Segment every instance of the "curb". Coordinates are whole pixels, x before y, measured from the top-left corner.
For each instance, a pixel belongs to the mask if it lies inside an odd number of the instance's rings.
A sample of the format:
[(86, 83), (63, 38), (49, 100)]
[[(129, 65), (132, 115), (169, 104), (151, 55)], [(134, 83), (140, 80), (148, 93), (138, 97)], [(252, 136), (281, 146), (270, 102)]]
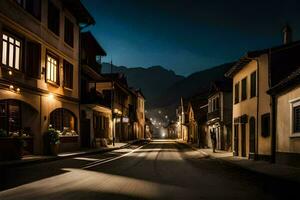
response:
[(73, 154), (64, 156), (51, 156), (44, 158), (33, 160), (19, 160), (6, 163), (0, 164), (0, 170), (1, 168), (12, 167), (18, 167), (25, 166), (33, 164), (37, 164), (49, 162), (71, 158), (79, 156), (90, 155), (101, 153), (104, 153), (120, 149), (128, 147), (135, 143), (142, 141), (145, 141), (143, 140), (133, 140), (135, 141), (131, 141), (124, 145), (119, 147), (114, 147), (105, 149), (101, 149), (93, 151), (83, 152), (78, 152), (77, 154)]
[(253, 169), (253, 168), (241, 165), (238, 164), (233, 161), (232, 161), (225, 159), (212, 156), (212, 155), (205, 152), (200, 149), (197, 148), (192, 146), (189, 144), (184, 142), (180, 142), (176, 141), (177, 143), (185, 145), (191, 148), (196, 151), (200, 152), (208, 157), (222, 162), (237, 168), (243, 169), (253, 173), (259, 174), (265, 176), (274, 178), (280, 180), (282, 180), (294, 183), (299, 183), (300, 181), (293, 179), (288, 178), (280, 176), (280, 175), (264, 173), (264, 172)]

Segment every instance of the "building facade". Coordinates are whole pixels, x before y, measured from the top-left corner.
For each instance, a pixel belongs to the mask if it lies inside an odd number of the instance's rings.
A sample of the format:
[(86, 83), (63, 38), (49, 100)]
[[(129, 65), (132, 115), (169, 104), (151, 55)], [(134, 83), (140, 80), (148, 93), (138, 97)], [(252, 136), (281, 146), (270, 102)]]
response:
[(102, 65), (101, 64), (101, 57), (106, 55), (106, 53), (94, 37), (90, 32), (82, 32), (81, 35), (81, 79), (80, 77), (81, 84), (81, 106), (80, 104), (81, 116), (80, 122), (81, 128), (81, 147), (95, 147), (106, 146), (112, 142), (112, 112), (110, 106), (110, 102), (105, 102), (103, 95), (96, 91), (95, 84), (100, 81), (104, 81), (105, 79), (101, 74)]
[[(232, 82), (229, 80), (225, 80), (223, 81), (215, 81), (211, 86), (210, 94), (208, 100), (208, 108), (207, 119), (208, 133), (210, 134), (211, 132), (216, 135), (216, 149), (221, 150), (231, 151), (232, 129)], [(211, 144), (211, 140), (209, 143)]]
[(2, 41), (0, 44), (1, 53), (0, 84), (0, 104), (2, 109), (0, 129), (4, 130), (8, 137), (14, 134), (22, 134), (32, 140), (32, 153), (39, 154), (43, 153), (43, 134), (48, 130), (49, 125), (61, 132), (61, 140), (60, 151), (67, 151), (77, 149), (80, 141), (79, 134), (80, 127), (79, 122), (79, 93), (78, 89), (79, 63), (79, 44), (80, 30), (79, 23), (87, 25), (94, 23), (94, 20), (79, 1), (56, 0), (44, 1), (39, 0), (33, 1), (20, 1), (9, 0), (0, 2), (0, 32)]
[(274, 130), (276, 137), (276, 156), (275, 160), (277, 163), (290, 165), (298, 167), (300, 166), (300, 86), (299, 82), (300, 78), (300, 68), (299, 68), (290, 74), (276, 85), (269, 90), (269, 94), (271, 95), (274, 100), (274, 107), (275, 111), (274, 116), (276, 126)]

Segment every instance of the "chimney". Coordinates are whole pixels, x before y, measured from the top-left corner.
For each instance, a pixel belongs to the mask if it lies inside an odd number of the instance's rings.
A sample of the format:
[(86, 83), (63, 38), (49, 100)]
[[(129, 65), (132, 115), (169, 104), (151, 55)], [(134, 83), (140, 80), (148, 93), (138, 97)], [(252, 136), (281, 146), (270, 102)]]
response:
[(292, 41), (292, 30), (291, 28), (287, 23), (282, 30), (283, 36), (283, 43), (286, 44), (291, 43)]

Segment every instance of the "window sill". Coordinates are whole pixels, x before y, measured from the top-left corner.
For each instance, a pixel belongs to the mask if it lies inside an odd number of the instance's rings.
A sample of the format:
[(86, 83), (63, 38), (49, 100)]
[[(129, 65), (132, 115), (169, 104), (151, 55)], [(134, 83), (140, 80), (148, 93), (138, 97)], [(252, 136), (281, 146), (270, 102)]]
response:
[(73, 47), (64, 41), (64, 46), (65, 46), (71, 50), (74, 50), (74, 45), (73, 43)]
[(288, 137), (292, 139), (295, 138), (300, 138), (300, 133), (291, 133), (293, 134)]
[(47, 84), (51, 85), (51, 86), (59, 88), (60, 86), (56, 83), (49, 80), (45, 81), (47, 82)]
[(73, 91), (73, 88), (65, 87), (64, 85), (64, 90), (71, 91)]
[(48, 25), (47, 28), (47, 32), (57, 39), (58, 41), (60, 39), (60, 35), (58, 35), (52, 31), (52, 30), (48, 28)]

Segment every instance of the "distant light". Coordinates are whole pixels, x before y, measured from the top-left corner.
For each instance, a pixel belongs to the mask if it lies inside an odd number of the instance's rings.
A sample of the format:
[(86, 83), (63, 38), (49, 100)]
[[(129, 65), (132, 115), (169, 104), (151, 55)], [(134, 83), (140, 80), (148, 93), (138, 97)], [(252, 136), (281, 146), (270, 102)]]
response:
[(161, 114), (161, 110), (159, 110), (158, 113)]
[(15, 88), (13, 87), (15, 86), (11, 85), (8, 87), (12, 90)]
[(15, 90), (19, 93), (20, 92), (20, 88), (18, 88)]
[(165, 118), (168, 119), (168, 116), (166, 114)]
[(10, 69), (8, 73), (10, 75), (12, 75), (12, 71)]

